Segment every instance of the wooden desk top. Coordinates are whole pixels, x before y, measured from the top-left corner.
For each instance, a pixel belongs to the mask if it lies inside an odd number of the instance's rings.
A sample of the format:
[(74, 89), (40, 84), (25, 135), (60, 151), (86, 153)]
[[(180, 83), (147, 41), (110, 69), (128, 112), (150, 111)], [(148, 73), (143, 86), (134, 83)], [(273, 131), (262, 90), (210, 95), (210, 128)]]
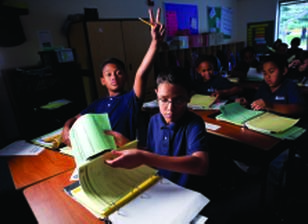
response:
[(202, 117), (205, 122), (221, 126), (216, 130), (207, 129), (207, 132), (216, 135), (226, 138), (252, 146), (263, 151), (267, 151), (273, 149), (276, 145), (282, 141), (282, 140), (260, 133), (239, 126), (226, 122), (217, 120), (209, 116), (219, 111), (216, 110), (194, 110), (194, 112)]
[(68, 171), (58, 175), (36, 184), (25, 189), (23, 192), (39, 224), (40, 223), (49, 224), (62, 223), (71, 224), (80, 223), (99, 223), (101, 224), (105, 222), (98, 219), (76, 201), (70, 197), (64, 192), (63, 188), (71, 183), (69, 179), (73, 171)]
[(75, 163), (73, 157), (68, 156), (55, 151), (50, 150), (46, 149), (37, 156), (20, 156), (12, 157), (8, 160), (8, 164), (15, 187), (18, 190), (26, 187), (51, 177), (69, 170), (73, 170), (75, 167)]

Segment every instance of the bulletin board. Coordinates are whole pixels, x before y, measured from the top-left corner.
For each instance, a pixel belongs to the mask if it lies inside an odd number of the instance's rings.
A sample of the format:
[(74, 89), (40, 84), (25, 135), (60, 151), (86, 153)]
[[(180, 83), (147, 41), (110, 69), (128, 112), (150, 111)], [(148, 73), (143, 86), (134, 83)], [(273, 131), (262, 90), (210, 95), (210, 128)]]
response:
[(222, 33), (224, 34), (224, 38), (231, 38), (232, 30), (232, 10), (231, 8), (223, 7), (208, 7), (208, 18), (209, 28), (209, 32), (216, 33)]
[(274, 21), (263, 21), (265, 22), (248, 23), (247, 26), (247, 46), (251, 46), (255, 49), (257, 53), (263, 54), (267, 52), (268, 52), (268, 46), (272, 45), (274, 41), (274, 34), (275, 30), (274, 25)]
[(170, 37), (183, 35), (198, 34), (198, 10), (197, 5), (184, 4), (166, 3), (164, 4), (165, 10), (165, 21), (167, 36), (167, 38)]

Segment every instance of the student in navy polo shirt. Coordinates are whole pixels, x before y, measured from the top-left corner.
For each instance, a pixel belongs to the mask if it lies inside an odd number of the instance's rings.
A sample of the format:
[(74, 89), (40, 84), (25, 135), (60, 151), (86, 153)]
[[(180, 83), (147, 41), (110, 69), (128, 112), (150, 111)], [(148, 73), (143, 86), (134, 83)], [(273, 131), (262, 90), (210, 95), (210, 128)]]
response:
[[(264, 83), (261, 84), (256, 92), (255, 99), (250, 105), (251, 109), (258, 110), (263, 110), (282, 115), (298, 118), (303, 117), (305, 109), (305, 101), (301, 93), (299, 88), (295, 82), (287, 78), (286, 79), (287, 67), (287, 63), (284, 58), (276, 54), (265, 57), (262, 61), (262, 70), (264, 77)], [(271, 191), (275, 191), (275, 189), (280, 187), (284, 177), (284, 167), (289, 157), (289, 150), (285, 150), (272, 161), (269, 166), (269, 188)], [(243, 165), (248, 169), (247, 173), (254, 173), (260, 170), (258, 167), (249, 167), (245, 164), (240, 163), (236, 160), (236, 164), (243, 169)], [(298, 151), (295, 147), (299, 147), (302, 142), (306, 147), (307, 143), (303, 143), (303, 140), (300, 140), (292, 146)], [(239, 100), (242, 104), (247, 105), (247, 101), (243, 98)], [(276, 196), (276, 192), (271, 192), (271, 196)], [(303, 135), (300, 139), (301, 139), (305, 136)]]
[[(202, 181), (199, 176), (205, 176), (208, 172), (209, 165), (208, 150), (208, 141), (206, 133), (205, 124), (202, 118), (196, 114), (188, 110), (187, 104), (190, 100), (191, 93), (190, 78), (188, 74), (179, 69), (167, 72), (163, 72), (158, 75), (156, 83), (157, 83), (156, 93), (160, 112), (151, 117), (148, 128), (147, 143), (147, 150), (139, 149), (132, 149), (121, 151), (112, 151), (117, 157), (112, 160), (107, 160), (106, 163), (113, 167), (132, 168), (144, 164), (158, 169), (161, 175), (178, 184), (195, 190), (202, 191)], [(123, 137), (113, 131), (106, 131), (106, 133), (114, 136), (118, 145), (125, 143)]]
[(221, 77), (220, 74), (215, 74), (214, 72), (215, 62), (216, 58), (211, 55), (200, 55), (197, 59), (195, 63), (195, 68), (196, 76), (194, 81), (193, 88), (194, 92), (198, 94), (209, 95), (215, 96), (218, 99), (233, 99), (242, 91), (241, 87), (237, 84), (230, 81), (226, 78)]
[[(250, 104), (251, 109), (258, 110), (266, 110), (272, 112), (277, 113), (288, 116), (300, 117), (303, 113), (305, 109), (305, 101), (301, 93), (299, 88), (295, 82), (289, 79), (285, 76), (288, 71), (286, 62), (283, 57), (273, 54), (271, 55), (266, 57), (262, 61), (262, 70), (264, 77), (264, 81), (259, 87), (257, 91), (255, 96), (255, 100)], [(235, 101), (241, 102), (243, 105), (247, 105), (247, 102), (245, 98), (239, 98)]]
[(153, 11), (150, 8), (149, 12), (151, 27), (151, 32), (152, 40), (146, 53), (136, 73), (133, 89), (129, 92), (125, 92), (124, 88), (127, 81), (127, 74), (123, 62), (115, 58), (110, 58), (103, 63), (101, 69), (102, 72), (100, 80), (102, 85), (106, 87), (108, 92), (109, 96), (97, 100), (90, 105), (79, 114), (67, 121), (64, 125), (62, 136), (62, 140), (66, 145), (70, 145), (69, 136), (69, 132), (70, 128), (73, 124), (81, 115), (89, 113), (108, 113), (112, 129), (123, 134), (127, 138), (131, 140), (136, 139), (138, 122), (138, 117), (142, 104), (145, 93), (148, 73), (160, 43), (162, 40), (165, 32), (165, 28), (160, 22), (160, 9), (157, 10), (156, 18), (154, 19)]

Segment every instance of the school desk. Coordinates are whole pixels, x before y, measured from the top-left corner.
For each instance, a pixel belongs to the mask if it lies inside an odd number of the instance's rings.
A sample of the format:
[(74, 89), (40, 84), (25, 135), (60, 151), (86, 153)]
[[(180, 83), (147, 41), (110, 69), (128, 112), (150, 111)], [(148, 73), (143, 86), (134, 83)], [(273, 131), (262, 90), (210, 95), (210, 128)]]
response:
[(210, 147), (221, 155), (226, 155), (230, 158), (243, 162), (250, 165), (256, 165), (261, 168), (260, 173), (261, 180), (260, 199), (260, 205), (263, 206), (266, 200), (268, 168), (271, 161), (279, 155), (279, 154), (287, 149), (292, 149), (294, 141), (278, 139), (243, 127), (222, 121), (216, 120), (215, 117), (219, 112), (218, 110), (195, 110), (194, 112), (202, 117), (205, 122), (211, 124), (220, 126), (215, 130), (207, 129), (207, 132), (214, 137), (211, 141)]
[[(63, 188), (71, 183), (69, 179), (73, 171), (71, 170), (35, 184), (24, 189), (23, 192), (36, 218), (39, 223), (103, 223), (99, 220), (78, 203), (75, 201), (64, 192)], [(199, 114), (206, 122), (218, 125), (221, 127), (215, 131), (207, 130), (214, 135), (244, 144), (245, 145), (252, 146), (256, 149), (246, 148), (246, 155), (253, 153), (255, 151), (262, 152), (261, 154), (269, 158), (274, 154), (269, 152), (271, 152), (277, 148), (284, 149), (286, 145), (280, 144), (284, 141), (242, 128), (238, 126), (221, 121), (216, 120), (212, 115), (218, 111), (208, 110), (204, 110), (200, 111), (195, 111), (195, 113)], [(261, 190), (260, 201), (261, 205), (264, 204), (266, 189), (265, 181)], [(236, 149), (229, 148), (230, 151), (236, 151)]]
[(40, 223), (48, 224), (65, 223), (67, 224), (72, 223), (92, 223), (90, 224), (99, 223), (101, 224), (105, 222), (98, 219), (87, 210), (75, 201), (64, 192), (64, 187), (72, 183), (69, 179), (72, 174), (72, 171), (67, 171), (63, 173), (36, 184), (28, 187), (23, 190), (23, 193), (37, 220), (39, 224)]
[(37, 156), (14, 156), (8, 159), (8, 164), (13, 181), (16, 189), (19, 190), (51, 177), (69, 170), (74, 170), (75, 166), (74, 158), (49, 149), (46, 149)]

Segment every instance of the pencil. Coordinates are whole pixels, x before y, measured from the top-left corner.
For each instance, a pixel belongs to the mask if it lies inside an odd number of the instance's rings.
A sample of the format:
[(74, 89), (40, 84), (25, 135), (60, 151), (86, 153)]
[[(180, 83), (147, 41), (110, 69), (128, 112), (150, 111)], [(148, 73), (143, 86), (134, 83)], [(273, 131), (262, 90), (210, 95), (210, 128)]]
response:
[(152, 26), (154, 25), (149, 22), (139, 17), (138, 19), (142, 22), (152, 27), (154, 27)]

